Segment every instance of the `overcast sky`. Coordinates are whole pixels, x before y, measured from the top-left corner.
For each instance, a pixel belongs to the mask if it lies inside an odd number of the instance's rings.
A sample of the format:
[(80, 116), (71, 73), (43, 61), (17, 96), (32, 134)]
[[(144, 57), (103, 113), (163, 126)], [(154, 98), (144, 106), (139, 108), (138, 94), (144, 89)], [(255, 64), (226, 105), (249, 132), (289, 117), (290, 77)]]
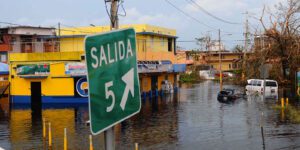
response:
[[(176, 29), (178, 38), (178, 45), (186, 49), (200, 48), (193, 40), (197, 37), (201, 37), (209, 33), (213, 39), (217, 39), (217, 29), (221, 29), (222, 40), (225, 44), (227, 48), (231, 48), (237, 44), (243, 44), (243, 37), (245, 17), (245, 12), (249, 11), (250, 31), (254, 31), (260, 23), (251, 16), (260, 16), (264, 4), (272, 10), (274, 5), (286, 0), (192, 0), (124, 0), (123, 4), (125, 11), (119, 8), (119, 14), (127, 14), (124, 17), (120, 16), (120, 24), (129, 24), (144, 23)], [(42, 26), (53, 26), (57, 27), (59, 21), (63, 26), (87, 26), (91, 24), (98, 25), (109, 25), (109, 20), (105, 8), (104, 0), (0, 0), (0, 22), (8, 22), (25, 25)], [(239, 24), (229, 24), (216, 19), (217, 17), (224, 21)], [(201, 8), (214, 16), (212, 17), (202, 11)], [(0, 23), (1, 26), (8, 26), (6, 25)], [(193, 1), (198, 4), (196, 5), (191, 2)], [(170, 5), (167, 1), (171, 3)]]

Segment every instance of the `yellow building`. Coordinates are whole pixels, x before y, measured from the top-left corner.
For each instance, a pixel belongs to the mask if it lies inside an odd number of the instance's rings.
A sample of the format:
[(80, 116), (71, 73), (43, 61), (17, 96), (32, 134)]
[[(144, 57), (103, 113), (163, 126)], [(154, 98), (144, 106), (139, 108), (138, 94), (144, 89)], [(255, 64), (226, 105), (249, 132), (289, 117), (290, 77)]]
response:
[[(120, 26), (120, 28), (134, 28), (136, 32), (137, 37), (138, 59), (144, 61), (148, 61), (155, 60), (153, 61), (162, 60), (169, 60), (173, 63), (176, 63), (175, 55), (174, 55), (176, 44), (176, 31), (171, 29), (143, 24), (139, 25), (128, 25)], [(61, 37), (60, 40), (60, 52), (71, 51), (84, 51), (84, 38), (86, 35), (99, 33), (106, 32), (110, 31), (110, 26), (98, 26), (94, 27), (90, 26), (89, 27), (63, 28), (60, 32)]]
[(10, 53), (9, 56), (10, 74), (9, 78), (10, 82), (10, 94), (12, 103), (29, 103), (35, 101), (37, 104), (42, 103), (86, 103), (87, 92), (83, 90), (86, 83), (85, 77), (86, 73), (85, 68), (80, 64), (83, 64), (82, 60), (83, 52), (52, 52), (50, 53)]
[(211, 66), (211, 68), (218, 70), (220, 70), (220, 59), (221, 61), (221, 69), (224, 71), (229, 71), (241, 69), (242, 66), (241, 61), (242, 63), (243, 53), (237, 52), (233, 52), (223, 51), (220, 53), (217, 51), (207, 52), (209, 51), (188, 51), (186, 52), (188, 57), (193, 59), (194, 63), (194, 65), (204, 65)]
[[(163, 80), (167, 80), (171, 83), (176, 87), (177, 77), (177, 73), (185, 70), (185, 64), (177, 64), (180, 63), (175, 57), (176, 47), (176, 31), (174, 30), (161, 27), (144, 24), (138, 24), (136, 25), (124, 25), (119, 28), (134, 28), (136, 32), (137, 42), (137, 56), (139, 69), (141, 92), (147, 92), (155, 90), (161, 90), (161, 85), (163, 82)], [(91, 26), (87, 27), (83, 27), (65, 28), (60, 31), (60, 51), (64, 52), (67, 51), (83, 51), (84, 45), (84, 39), (85, 35), (111, 31), (110, 30), (110, 26)], [(172, 70), (174, 65), (176, 71)]]
[[(58, 52), (38, 53), (12, 53), (9, 55), (10, 75), (9, 79), (11, 84), (10, 93), (12, 103), (30, 103), (37, 100), (39, 101), (35, 103), (87, 103), (88, 88), (86, 77), (86, 67), (84, 62), (85, 58), (84, 53), (84, 39), (86, 35), (109, 31), (110, 26), (103, 26), (99, 27), (81, 27), (60, 29), (59, 33), (60, 37), (53, 37), (59, 40)], [(137, 38), (137, 48), (138, 68), (141, 92), (143, 94), (148, 93), (151, 97), (153, 92), (156, 96), (162, 88), (162, 84), (167, 80), (176, 88), (177, 76), (178, 72), (184, 71), (186, 65), (182, 64), (177, 64), (175, 57), (176, 37), (176, 31), (171, 29), (147, 25), (139, 25), (121, 26), (121, 28), (126, 28), (131, 27), (135, 29)], [(50, 36), (47, 38), (54, 38)]]
[[(229, 71), (241, 69), (242, 65), (241, 62), (243, 55), (243, 53), (225, 52), (221, 52), (221, 67), (222, 71)], [(214, 52), (216, 53), (212, 53), (206, 56), (207, 58), (206, 57), (207, 64), (211, 65), (214, 69), (219, 70), (220, 68), (220, 56), (218, 52)]]

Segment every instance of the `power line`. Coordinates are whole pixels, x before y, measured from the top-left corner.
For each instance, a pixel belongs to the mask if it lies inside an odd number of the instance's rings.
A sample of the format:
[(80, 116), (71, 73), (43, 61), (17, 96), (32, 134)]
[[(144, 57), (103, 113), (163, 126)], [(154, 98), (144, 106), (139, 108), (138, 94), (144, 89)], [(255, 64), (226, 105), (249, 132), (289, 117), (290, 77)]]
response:
[(121, 16), (125, 17), (126, 15), (127, 14), (123, 4), (124, 4), (124, 0), (121, 0), (118, 5), (118, 10), (119, 8), (120, 4), (122, 9), (124, 13), (125, 14), (119, 14), (117, 15)]
[(111, 13), (110, 15), (109, 11), (107, 7), (107, 3), (110, 1), (104, 0), (106, 12), (109, 18), (111, 24), (113, 21), (111, 17)]
[[(192, 16), (185, 12), (181, 9), (176, 6), (168, 0), (165, 0), (166, 2), (180, 12), (186, 16), (202, 25), (203, 25), (207, 27), (216, 31), (217, 31), (217, 29), (202, 22), (196, 18)], [(222, 30), (222, 32), (226, 33), (237, 34), (243, 34), (241, 33), (234, 32), (224, 31)]]
[(0, 22), (1, 24), (5, 24), (18, 26), (22, 26), (22, 25), (8, 22)]
[[(97, 33), (90, 30), (86, 30), (78, 28), (74, 26), (64, 24), (60, 24), (66, 27), (69, 27), (74, 29), (75, 30), (69, 29), (59, 29), (62, 31), (77, 32), (86, 34), (91, 33)], [(0, 21), (0, 23), (5, 24), (20, 26), (26, 26), (28, 25), (15, 24), (17, 23), (6, 22)], [(194, 40), (180, 40), (175, 42), (182, 42), (180, 43), (188, 42), (186, 43), (191, 42), (197, 42)], [(224, 33), (239, 34), (241, 33), (236, 33), (223, 31)], [(240, 40), (223, 40), (226, 41), (242, 41)], [(156, 42), (162, 42), (160, 41), (153, 41)], [(57, 28), (56, 30), (58, 30)], [(148, 40), (147, 41), (148, 43)]]
[[(113, 3), (113, 0), (104, 0), (105, 5), (105, 9), (108, 16), (111, 24), (113, 24), (118, 20), (118, 16), (122, 16), (125, 17), (126, 15), (126, 11), (123, 5), (124, 1), (125, 0), (117, 0), (117, 4), (116, 11), (117, 15), (116, 13), (116, 18), (112, 18), (111, 13), (109, 11), (107, 4), (107, 3), (111, 2), (109, 3)], [(118, 13), (119, 11), (120, 5), (122, 9), (124, 13), (125, 14), (120, 14)], [(111, 12), (111, 9), (110, 10)]]
[(190, 4), (194, 4), (194, 6), (197, 6), (201, 11), (215, 19), (225, 23), (230, 24), (240, 25), (242, 23), (231, 22), (218, 17), (212, 14), (206, 10), (194, 1), (192, 0), (187, 1), (189, 0), (187, 0), (185, 1), (192, 3)]
[(200, 21), (196, 18), (190, 15), (179, 8), (173, 4), (168, 0), (165, 0), (167, 3), (179, 11), (183, 14), (191, 19), (192, 19), (200, 24), (212, 29), (217, 30), (215, 28), (208, 25)]

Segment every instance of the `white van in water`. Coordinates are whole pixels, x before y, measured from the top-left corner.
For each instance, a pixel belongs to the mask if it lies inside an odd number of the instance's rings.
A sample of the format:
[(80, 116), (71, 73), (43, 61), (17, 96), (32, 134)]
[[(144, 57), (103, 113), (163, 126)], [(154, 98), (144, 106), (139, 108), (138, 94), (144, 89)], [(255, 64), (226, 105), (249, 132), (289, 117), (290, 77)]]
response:
[(278, 94), (278, 85), (277, 81), (273, 80), (265, 80), (265, 82), (261, 79), (249, 79), (248, 81), (247, 79), (246, 93), (250, 93), (248, 94), (254, 93), (263, 94), (264, 90), (264, 84), (266, 85), (265, 88), (265, 95), (269, 96), (277, 96)]

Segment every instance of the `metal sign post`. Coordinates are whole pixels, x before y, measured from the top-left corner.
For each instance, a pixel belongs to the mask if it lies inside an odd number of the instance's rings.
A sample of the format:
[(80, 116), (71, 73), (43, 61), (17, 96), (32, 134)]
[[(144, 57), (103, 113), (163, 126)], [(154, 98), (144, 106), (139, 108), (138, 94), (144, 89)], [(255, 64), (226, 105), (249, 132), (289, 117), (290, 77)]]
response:
[(104, 134), (105, 146), (105, 150), (114, 150), (115, 148), (115, 141), (114, 143), (115, 139), (114, 132), (114, 127), (112, 127), (108, 129), (104, 132), (105, 136)]
[(270, 68), (268, 65), (269, 64), (263, 64), (259, 69), (260, 71), (260, 73), (261, 79), (262, 77), (264, 82), (263, 85), (264, 83), (263, 88), (263, 100), (265, 100), (265, 92), (266, 82), (266, 78), (270, 77), (269, 76), (269, 72)]
[[(110, 29), (112, 30), (117, 29), (119, 28), (118, 13), (118, 0), (108, 0), (104, 3), (109, 2), (111, 2), (111, 8), (110, 12), (111, 10), (110, 16), (111, 24)], [(104, 132), (105, 140), (105, 149), (108, 150), (113, 150), (115, 149), (114, 138), (115, 140), (114, 135), (114, 126), (108, 129)]]

